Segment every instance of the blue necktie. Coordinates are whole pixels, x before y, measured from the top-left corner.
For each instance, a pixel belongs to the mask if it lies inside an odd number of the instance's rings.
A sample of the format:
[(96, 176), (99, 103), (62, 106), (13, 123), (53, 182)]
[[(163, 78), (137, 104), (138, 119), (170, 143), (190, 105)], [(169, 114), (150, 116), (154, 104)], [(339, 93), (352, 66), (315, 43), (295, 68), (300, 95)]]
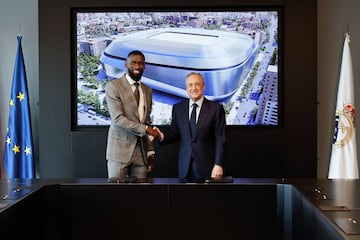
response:
[(196, 109), (198, 105), (195, 103), (193, 103), (192, 106), (192, 110), (190, 120), (190, 127), (192, 136), (195, 136), (196, 128)]

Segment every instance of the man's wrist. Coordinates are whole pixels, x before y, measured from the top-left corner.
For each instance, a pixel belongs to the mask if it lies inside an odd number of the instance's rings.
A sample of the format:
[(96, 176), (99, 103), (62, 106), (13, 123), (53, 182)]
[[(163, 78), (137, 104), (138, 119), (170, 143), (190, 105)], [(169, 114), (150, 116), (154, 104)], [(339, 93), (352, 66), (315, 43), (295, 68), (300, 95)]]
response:
[(161, 143), (164, 139), (164, 134), (161, 132), (160, 135), (159, 140)]

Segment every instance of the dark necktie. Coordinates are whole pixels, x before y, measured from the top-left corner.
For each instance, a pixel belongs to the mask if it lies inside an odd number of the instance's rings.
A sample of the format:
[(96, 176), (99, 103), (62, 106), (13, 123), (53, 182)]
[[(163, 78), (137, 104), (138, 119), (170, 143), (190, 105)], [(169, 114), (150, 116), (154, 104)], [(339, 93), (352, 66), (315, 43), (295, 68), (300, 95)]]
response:
[(196, 128), (196, 109), (198, 105), (195, 103), (193, 103), (192, 106), (192, 110), (190, 118), (190, 127), (192, 136), (195, 136)]
[(137, 103), (138, 106), (139, 104), (139, 97), (140, 99), (139, 90), (139, 84), (140, 83), (136, 82), (133, 84), (135, 85), (135, 89), (134, 93)]

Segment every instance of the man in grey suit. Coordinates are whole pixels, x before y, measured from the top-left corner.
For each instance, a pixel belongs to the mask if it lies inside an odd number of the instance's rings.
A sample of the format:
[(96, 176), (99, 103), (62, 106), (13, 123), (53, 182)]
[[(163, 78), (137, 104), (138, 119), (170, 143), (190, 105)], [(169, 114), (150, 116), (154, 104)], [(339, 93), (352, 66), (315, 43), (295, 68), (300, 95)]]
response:
[(201, 74), (193, 72), (187, 75), (186, 80), (186, 89), (190, 99), (175, 104), (172, 109), (172, 120), (171, 125), (168, 131), (161, 132), (158, 128), (153, 128), (160, 133), (160, 145), (169, 143), (180, 140), (180, 144), (178, 158), (178, 174), (179, 178), (195, 179), (208, 178), (220, 178), (224, 175), (223, 171), (226, 136), (225, 128), (226, 124), (225, 119), (225, 112), (223, 106), (215, 102), (209, 100), (204, 97), (205, 81)]
[(141, 82), (141, 77), (145, 68), (145, 55), (141, 52), (136, 50), (129, 53), (126, 60), (125, 65), (127, 69), (127, 73), (120, 78), (108, 82), (105, 87), (105, 94), (111, 119), (111, 123), (108, 132), (107, 148), (106, 153), (108, 176), (110, 178), (121, 178), (134, 177), (138, 179), (144, 179), (153, 167), (152, 163), (154, 155), (153, 145), (149, 135), (158, 138), (158, 132), (154, 131), (152, 127), (149, 126), (150, 122), (150, 115), (152, 108), (152, 89)]

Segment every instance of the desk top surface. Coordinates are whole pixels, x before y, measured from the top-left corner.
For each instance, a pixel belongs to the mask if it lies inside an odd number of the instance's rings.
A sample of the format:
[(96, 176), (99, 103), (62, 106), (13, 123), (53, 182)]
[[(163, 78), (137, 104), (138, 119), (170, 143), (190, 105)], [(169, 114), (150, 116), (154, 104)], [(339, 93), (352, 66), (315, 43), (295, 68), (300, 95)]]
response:
[(158, 178), (139, 180), (129, 180), (109, 181), (109, 179), (97, 178), (83, 178), (81, 179), (16, 179), (12, 180), (6, 179), (0, 179), (0, 213), (32, 193), (45, 186), (53, 185), (76, 186), (86, 185), (90, 186), (116, 185), (120, 186), (127, 185), (196, 185), (237, 185), (272, 185), (282, 187), (288, 187), (297, 191), (306, 199), (324, 216), (350, 236), (348, 239), (360, 239), (360, 180), (339, 180), (317, 179), (284, 179), (244, 178), (234, 178), (227, 182), (220, 182), (210, 183), (203, 181), (187, 181), (183, 179), (169, 178)]

